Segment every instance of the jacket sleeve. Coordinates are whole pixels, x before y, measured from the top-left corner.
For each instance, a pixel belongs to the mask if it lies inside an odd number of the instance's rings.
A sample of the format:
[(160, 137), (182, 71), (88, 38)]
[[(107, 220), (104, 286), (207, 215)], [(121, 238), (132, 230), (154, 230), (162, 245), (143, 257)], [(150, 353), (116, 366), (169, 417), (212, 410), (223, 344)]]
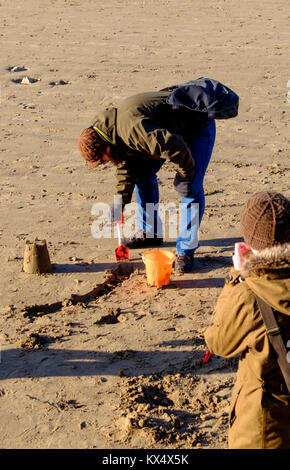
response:
[(204, 334), (206, 343), (210, 351), (215, 354), (224, 357), (231, 357), (240, 354), (253, 344), (255, 331), (262, 318), (258, 315), (254, 315), (255, 298), (253, 293), (249, 288), (245, 282), (240, 282), (240, 273), (232, 268), (226, 278), (226, 282), (215, 307), (212, 325), (208, 327)]
[(139, 120), (134, 119), (134, 123), (127, 136), (126, 143), (131, 149), (136, 150), (157, 159), (162, 158), (167, 160), (173, 163), (177, 172), (184, 178), (192, 178), (194, 175), (195, 163), (190, 151), (190, 150), (182, 136), (178, 134), (172, 134), (166, 129), (161, 128), (155, 125), (153, 121), (148, 117), (141, 116)]
[(128, 161), (124, 161), (118, 165), (116, 173), (117, 182), (116, 186), (116, 190), (117, 194), (122, 196), (122, 201), (123, 207), (131, 202), (132, 196), (134, 190), (136, 178), (136, 173)]

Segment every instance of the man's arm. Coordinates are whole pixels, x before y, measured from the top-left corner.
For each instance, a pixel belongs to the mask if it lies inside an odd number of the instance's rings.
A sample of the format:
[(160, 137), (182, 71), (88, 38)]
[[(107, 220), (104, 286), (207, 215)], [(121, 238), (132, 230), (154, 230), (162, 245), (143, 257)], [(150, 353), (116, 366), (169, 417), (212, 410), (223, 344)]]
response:
[(131, 202), (132, 196), (134, 190), (136, 179), (136, 173), (132, 167), (128, 162), (124, 161), (118, 165), (116, 173), (117, 180), (116, 189), (116, 193), (122, 197), (122, 203), (123, 207)]

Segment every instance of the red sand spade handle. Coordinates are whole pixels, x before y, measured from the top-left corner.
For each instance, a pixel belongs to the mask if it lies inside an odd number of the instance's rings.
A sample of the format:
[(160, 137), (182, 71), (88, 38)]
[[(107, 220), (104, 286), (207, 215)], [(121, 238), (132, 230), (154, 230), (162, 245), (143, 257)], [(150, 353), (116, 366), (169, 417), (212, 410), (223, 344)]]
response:
[(113, 221), (114, 225), (115, 223), (117, 227), (118, 238), (119, 242), (119, 246), (123, 246), (123, 243), (121, 239), (121, 225), (124, 221), (124, 216), (122, 211), (121, 214), (121, 220), (119, 220)]
[(117, 228), (118, 238), (119, 246), (123, 246), (123, 243), (121, 239), (121, 223), (122, 223), (121, 221), (117, 221), (116, 223), (115, 221)]

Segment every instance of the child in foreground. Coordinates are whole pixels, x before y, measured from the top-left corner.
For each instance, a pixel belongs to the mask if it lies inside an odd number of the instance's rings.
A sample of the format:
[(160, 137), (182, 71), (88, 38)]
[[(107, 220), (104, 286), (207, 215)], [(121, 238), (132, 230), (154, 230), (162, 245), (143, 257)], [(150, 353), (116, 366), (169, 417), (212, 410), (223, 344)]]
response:
[[(261, 192), (253, 195), (246, 203), (241, 214), (240, 229), (245, 242), (235, 245), (234, 265), (226, 278), (225, 285), (215, 307), (212, 325), (205, 332), (205, 340), (211, 352), (222, 357), (240, 356), (236, 382), (233, 391), (229, 417), (229, 449), (290, 449), (290, 395), (276, 357), (275, 353), (267, 335), (265, 325), (255, 295), (271, 306), (281, 331), (284, 344), (290, 346), (290, 201), (281, 194), (272, 192)], [(290, 367), (290, 356), (288, 366)]]

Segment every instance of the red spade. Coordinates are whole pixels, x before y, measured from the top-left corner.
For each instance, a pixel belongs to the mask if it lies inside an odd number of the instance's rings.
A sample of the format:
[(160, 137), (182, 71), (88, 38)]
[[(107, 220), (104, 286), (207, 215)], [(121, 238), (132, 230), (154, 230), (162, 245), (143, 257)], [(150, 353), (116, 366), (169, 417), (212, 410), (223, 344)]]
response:
[(129, 250), (123, 243), (121, 239), (121, 228), (120, 228), (123, 221), (123, 213), (122, 216), (122, 220), (120, 221), (115, 221), (114, 223), (116, 224), (117, 228), (118, 235), (119, 245), (120, 246), (116, 247), (114, 252), (116, 261), (121, 261), (127, 259), (129, 259), (130, 255), (129, 254)]

